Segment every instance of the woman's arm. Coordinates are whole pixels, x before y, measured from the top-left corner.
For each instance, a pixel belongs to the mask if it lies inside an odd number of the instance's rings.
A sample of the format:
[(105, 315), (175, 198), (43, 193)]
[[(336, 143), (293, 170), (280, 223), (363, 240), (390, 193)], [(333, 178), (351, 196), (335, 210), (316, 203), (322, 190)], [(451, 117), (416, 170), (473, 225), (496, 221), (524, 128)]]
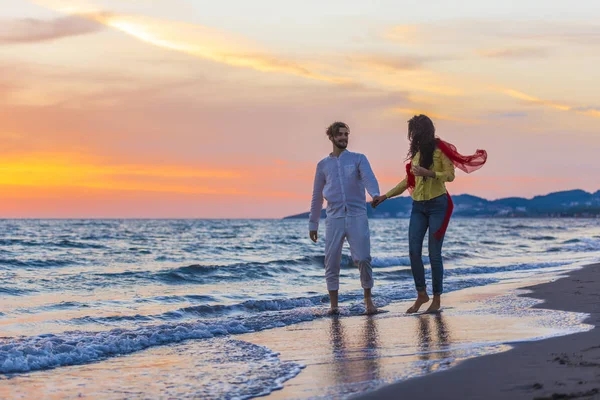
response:
[(401, 181), (398, 185), (386, 193), (385, 196), (388, 198), (394, 197), (399, 195), (403, 193), (407, 188), (407, 180), (405, 177), (405, 179)]
[(450, 159), (446, 155), (442, 153), (441, 156), (442, 168), (442, 172), (435, 172), (435, 178), (440, 180), (444, 182), (452, 182), (455, 178), (455, 169), (454, 165)]

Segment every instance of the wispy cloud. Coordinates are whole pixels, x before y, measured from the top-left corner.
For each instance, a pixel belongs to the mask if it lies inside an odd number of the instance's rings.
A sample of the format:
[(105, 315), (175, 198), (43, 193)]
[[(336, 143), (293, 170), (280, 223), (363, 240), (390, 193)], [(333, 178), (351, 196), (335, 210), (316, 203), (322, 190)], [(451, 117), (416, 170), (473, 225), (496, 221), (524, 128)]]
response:
[(532, 47), (524, 48), (513, 47), (509, 48), (503, 48), (484, 50), (477, 50), (475, 53), (483, 57), (490, 58), (504, 58), (515, 59), (538, 58), (542, 58), (548, 56), (549, 53), (547, 49), (543, 48)]
[(396, 113), (402, 114), (409, 118), (415, 115), (424, 114), (435, 120), (435, 119), (455, 122), (459, 122), (467, 124), (477, 124), (482, 122), (482, 121), (474, 119), (465, 118), (449, 116), (435, 113), (428, 111), (415, 109), (399, 108), (394, 108), (392, 111)]
[(588, 106), (584, 107), (574, 107), (573, 110), (578, 113), (591, 116), (600, 117), (600, 107), (593, 107)]
[[(453, 44), (452, 48), (475, 46), (492, 40), (500, 43), (509, 41), (530, 47), (535, 43), (556, 46), (559, 42), (573, 44), (597, 46), (600, 42), (600, 26), (596, 25), (575, 22), (557, 21), (494, 19), (454, 19), (425, 23), (396, 25), (386, 29), (383, 34), (383, 38), (398, 44), (406, 46), (441, 44)], [(500, 45), (501, 54), (504, 48)]]
[(350, 79), (344, 77), (320, 73), (298, 63), (278, 57), (271, 54), (245, 38), (200, 25), (154, 19), (154, 18), (106, 13), (100, 13), (88, 16), (95, 21), (125, 33), (146, 43), (162, 48), (183, 53), (200, 58), (237, 67), (247, 68), (263, 72), (275, 72), (288, 74), (316, 80), (339, 84), (347, 84), (351, 83)]
[(413, 46), (423, 42), (425, 37), (425, 34), (423, 30), (423, 25), (413, 24), (403, 24), (394, 26), (388, 29), (384, 32), (383, 37), (388, 40), (404, 45)]
[(500, 92), (511, 97), (530, 103), (548, 107), (563, 111), (568, 111), (583, 115), (600, 118), (600, 112), (597, 108), (584, 106), (584, 107), (571, 106), (563, 103), (541, 99), (512, 89), (499, 89)]
[(12, 44), (31, 43), (49, 41), (67, 37), (81, 35), (96, 32), (104, 28), (103, 25), (89, 19), (78, 16), (67, 16), (50, 20), (30, 19), (21, 19), (0, 21), (0, 44)]
[(493, 113), (488, 115), (488, 117), (495, 118), (504, 118), (508, 119), (517, 118), (522, 118), (527, 116), (528, 114), (524, 112), (515, 111), (513, 112)]
[(359, 55), (350, 57), (351, 61), (355, 61), (368, 66), (393, 72), (398, 71), (409, 71), (421, 69), (424, 63), (423, 59), (419, 57), (399, 56), (387, 55), (381, 54), (379, 55)]

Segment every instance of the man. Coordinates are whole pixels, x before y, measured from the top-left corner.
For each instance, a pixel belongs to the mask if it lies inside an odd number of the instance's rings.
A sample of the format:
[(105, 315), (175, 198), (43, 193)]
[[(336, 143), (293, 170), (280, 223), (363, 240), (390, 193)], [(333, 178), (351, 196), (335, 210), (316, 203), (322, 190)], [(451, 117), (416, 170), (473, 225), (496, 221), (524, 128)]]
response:
[(379, 196), (379, 188), (377, 180), (366, 157), (362, 154), (346, 151), (350, 130), (344, 122), (334, 122), (326, 132), (333, 146), (333, 151), (329, 156), (319, 162), (316, 169), (309, 221), (309, 236), (314, 243), (318, 240), (318, 225), (324, 197), (327, 201), (327, 210), (325, 241), (325, 276), (331, 304), (330, 314), (338, 313), (338, 297), (340, 268), (343, 242), (347, 238), (353, 262), (359, 267), (361, 284), (364, 290), (366, 313), (370, 314), (378, 312), (371, 298), (371, 290), (373, 283), (370, 250), (370, 237), (366, 206), (365, 188), (372, 198)]

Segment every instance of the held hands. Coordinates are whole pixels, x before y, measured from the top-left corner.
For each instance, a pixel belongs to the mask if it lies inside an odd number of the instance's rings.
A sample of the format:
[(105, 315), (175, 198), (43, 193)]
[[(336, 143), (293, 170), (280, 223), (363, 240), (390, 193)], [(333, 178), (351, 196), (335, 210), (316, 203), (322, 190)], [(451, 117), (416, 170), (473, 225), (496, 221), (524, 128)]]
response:
[(435, 178), (435, 172), (429, 170), (423, 167), (417, 165), (413, 165), (412, 167), (412, 171), (415, 176), (417, 176)]
[(318, 239), (318, 232), (316, 231), (309, 231), (309, 236), (312, 241), (316, 243)]
[(371, 202), (372, 208), (375, 208), (387, 199), (387, 196), (385, 195), (381, 195), (379, 196), (375, 196)]

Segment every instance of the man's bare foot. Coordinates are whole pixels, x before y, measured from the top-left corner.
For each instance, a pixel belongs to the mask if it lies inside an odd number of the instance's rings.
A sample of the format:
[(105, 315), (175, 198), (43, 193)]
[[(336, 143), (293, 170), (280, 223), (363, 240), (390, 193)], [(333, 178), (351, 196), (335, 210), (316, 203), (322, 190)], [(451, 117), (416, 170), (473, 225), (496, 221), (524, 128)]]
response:
[(329, 309), (327, 314), (330, 315), (338, 315), (340, 314), (339, 309), (338, 307), (333, 308), (333, 307)]
[(421, 292), (418, 292), (418, 296), (415, 302), (406, 312), (406, 313), (410, 314), (418, 312), (421, 306), (426, 303), (429, 302), (430, 298), (429, 297), (425, 291)]
[(339, 315), (338, 302), (338, 291), (336, 290), (329, 290), (330, 302), (330, 308), (328, 312), (329, 315)]
[(427, 308), (426, 313), (431, 313), (439, 311), (441, 307), (441, 296), (439, 295), (434, 295), (432, 303), (428, 309)]
[(370, 314), (374, 314), (378, 311), (372, 300), (371, 291), (371, 289), (364, 289), (364, 294), (365, 310), (365, 314), (370, 315)]
[(378, 310), (371, 300), (367, 302), (365, 302), (365, 314), (369, 315), (374, 314), (375, 314), (379, 311)]

